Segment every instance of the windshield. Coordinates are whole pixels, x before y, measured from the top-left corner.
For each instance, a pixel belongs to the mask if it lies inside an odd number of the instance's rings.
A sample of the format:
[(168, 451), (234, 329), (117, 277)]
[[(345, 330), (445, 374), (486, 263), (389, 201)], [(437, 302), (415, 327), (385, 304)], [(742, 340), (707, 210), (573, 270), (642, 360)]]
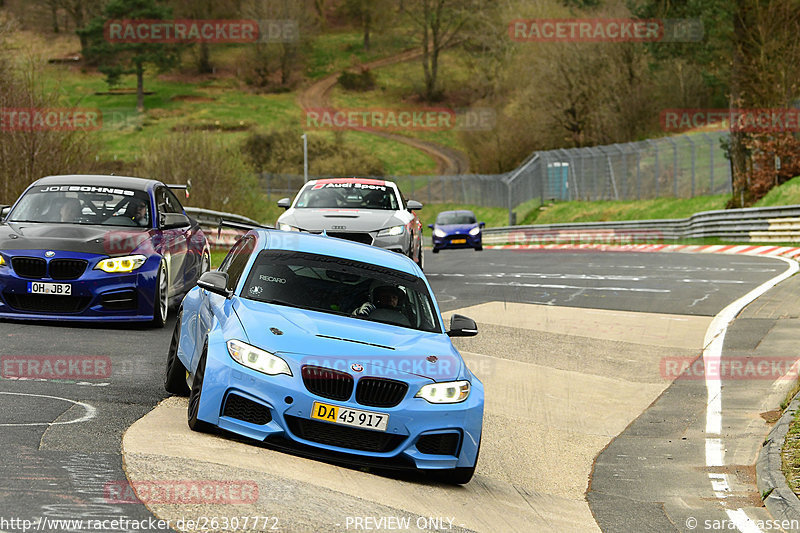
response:
[(444, 212), (437, 217), (436, 223), (440, 225), (472, 224), (476, 224), (476, 218), (474, 214), (470, 213)]
[(383, 182), (370, 183), (366, 182), (318, 182), (312, 186), (305, 188), (300, 194), (295, 206), (297, 208), (333, 208), (366, 209), (399, 210), (399, 205), (393, 188)]
[(108, 187), (69, 185), (35, 187), (29, 190), (9, 216), (6, 222), (32, 222), (66, 224), (98, 225), (137, 227), (150, 227), (151, 218), (149, 197), (146, 192)]
[(355, 320), (369, 320), (429, 332), (441, 332), (430, 294), (423, 280), (416, 276), (383, 267), (335, 257), (299, 252), (268, 250), (260, 253), (251, 270), (241, 296), (252, 300), (345, 316)]

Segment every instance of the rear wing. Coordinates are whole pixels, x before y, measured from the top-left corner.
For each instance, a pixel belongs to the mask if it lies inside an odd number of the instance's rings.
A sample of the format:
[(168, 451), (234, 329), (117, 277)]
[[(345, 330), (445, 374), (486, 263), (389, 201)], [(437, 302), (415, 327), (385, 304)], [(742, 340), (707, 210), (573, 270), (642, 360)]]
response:
[(249, 223), (239, 222), (229, 221), (231, 220), (220, 219), (218, 227), (218, 232), (222, 230), (223, 227), (248, 231), (252, 229), (276, 229), (271, 226)]

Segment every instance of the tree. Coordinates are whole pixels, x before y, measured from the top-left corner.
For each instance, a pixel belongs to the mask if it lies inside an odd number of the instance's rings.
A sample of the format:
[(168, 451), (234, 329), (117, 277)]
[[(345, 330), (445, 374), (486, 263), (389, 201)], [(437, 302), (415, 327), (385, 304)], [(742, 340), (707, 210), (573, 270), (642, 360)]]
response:
[[(649, 46), (656, 62), (668, 58), (678, 58), (687, 64), (699, 67), (708, 87), (712, 90), (714, 104), (735, 109), (752, 108), (789, 107), (800, 91), (800, 74), (796, 67), (800, 59), (800, 34), (796, 31), (800, 21), (800, 0), (641, 0), (631, 2), (634, 13), (644, 18), (694, 18), (702, 21), (705, 33), (704, 40), (694, 43), (671, 43), (668, 47), (656, 42)], [(728, 206), (743, 207), (750, 204), (761, 191), (750, 190), (754, 183), (748, 178), (753, 166), (750, 147), (754, 144), (752, 133), (733, 128), (727, 150), (731, 161), (733, 194)]]
[[(199, 20), (234, 18), (239, 16), (241, 12), (241, 0), (172, 0), (176, 18), (185, 18)], [(199, 74), (207, 74), (214, 71), (214, 67), (211, 62), (209, 43), (202, 41), (194, 45), (196, 69)]]
[(171, 18), (171, 10), (161, 5), (155, 0), (111, 0), (104, 9), (102, 16), (94, 18), (85, 29), (79, 30), (78, 34), (87, 39), (86, 54), (100, 65), (98, 70), (106, 75), (109, 86), (117, 85), (122, 75), (135, 73), (137, 82), (137, 111), (144, 112), (144, 73), (148, 65), (152, 65), (163, 70), (176, 64), (178, 60), (177, 47), (163, 43), (124, 43), (110, 42), (105, 35), (105, 26), (107, 22), (117, 20), (165, 20)]
[(242, 6), (243, 17), (266, 21), (273, 21), (281, 31), (279, 35), (266, 34), (249, 48), (249, 83), (259, 86), (267, 86), (273, 71), (279, 74), (281, 87), (288, 87), (292, 81), (292, 74), (303, 64), (305, 47), (317, 29), (317, 23), (307, 0), (244, 0)]
[(404, 11), (416, 29), (416, 33), (420, 40), (423, 51), (422, 60), (425, 85), (424, 96), (428, 101), (433, 101), (439, 96), (438, 81), (440, 65), (439, 61), (442, 50), (457, 43), (459, 38), (470, 23), (476, 20), (475, 15), (481, 12), (484, 6), (484, 0), (405, 0), (403, 4)]
[(357, 22), (361, 28), (363, 33), (363, 46), (364, 50), (369, 50), (371, 46), (371, 35), (375, 27), (391, 8), (392, 4), (390, 0), (345, 0), (343, 7), (344, 11), (349, 17)]

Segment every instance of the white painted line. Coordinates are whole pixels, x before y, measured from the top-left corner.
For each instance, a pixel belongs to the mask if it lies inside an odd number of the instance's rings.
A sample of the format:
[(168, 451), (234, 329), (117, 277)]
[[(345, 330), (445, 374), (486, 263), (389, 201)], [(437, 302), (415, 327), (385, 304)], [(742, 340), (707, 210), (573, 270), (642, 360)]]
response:
[(576, 290), (599, 291), (618, 291), (637, 292), (660, 293), (668, 293), (672, 291), (665, 289), (636, 288), (618, 287), (602, 287), (580, 286), (545, 284), (538, 284), (511, 282), (507, 283), (481, 282), (468, 282), (464, 284), (466, 285), (498, 286), (505, 287), (545, 288), (552, 289), (567, 289)]
[(761, 533), (761, 529), (752, 521), (742, 509), (738, 509), (736, 510), (726, 510), (727, 514), (731, 521), (736, 525), (737, 529), (743, 533)]
[[(774, 257), (787, 263), (788, 267), (783, 273), (765, 282), (730, 304), (714, 317), (706, 332), (702, 357), (706, 368), (711, 364), (719, 364), (725, 335), (730, 324), (743, 308), (776, 285), (788, 278), (800, 270), (800, 265), (795, 261), (781, 257)], [(720, 378), (706, 373), (705, 382), (707, 393), (706, 432), (706, 467), (724, 466), (724, 445), (720, 437), (722, 422), (722, 390)], [(747, 515), (742, 508), (734, 510), (726, 510), (730, 519), (742, 533), (761, 533), (760, 529)], [(719, 482), (712, 478), (712, 488), (718, 493)], [(725, 500), (717, 494), (718, 498), (722, 501)]]
[(35, 394), (31, 394), (8, 392), (0, 392), (0, 395), (5, 395), (29, 397), (35, 397), (58, 400), (70, 403), (81, 407), (86, 411), (84, 415), (76, 419), (64, 422), (21, 423), (0, 423), (0, 427), (16, 427), (39, 426), (67, 425), (81, 423), (93, 419), (96, 415), (96, 408), (88, 404), (64, 398), (53, 396)]

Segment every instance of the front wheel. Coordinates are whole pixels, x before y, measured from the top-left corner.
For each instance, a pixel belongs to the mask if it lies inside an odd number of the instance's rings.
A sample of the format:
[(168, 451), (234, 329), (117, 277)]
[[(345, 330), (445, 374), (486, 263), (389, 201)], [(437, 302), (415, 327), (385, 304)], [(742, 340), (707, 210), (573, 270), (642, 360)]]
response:
[(205, 345), (195, 372), (189, 397), (189, 403), (187, 412), (188, 418), (188, 424), (191, 430), (198, 432), (202, 432), (207, 433), (213, 431), (213, 425), (198, 418), (207, 356), (207, 345)]
[(480, 456), (481, 441), (479, 441), (474, 464), (470, 467), (459, 467), (451, 469), (441, 470), (435, 470), (431, 472), (433, 476), (436, 480), (446, 484), (461, 485), (467, 484), (472, 478), (476, 470), (479, 454)]
[(476, 468), (475, 466), (471, 467), (461, 467), (434, 472), (434, 477), (439, 481), (443, 483), (457, 485), (463, 485), (468, 483), (474, 475)]
[(438, 254), (439, 253), (439, 249), (435, 248), (433, 248), (432, 251), (434, 254)]
[(166, 263), (162, 261), (159, 268), (153, 302), (154, 314), (152, 325), (157, 328), (163, 328), (166, 324), (169, 306), (168, 289), (168, 279)]
[(418, 261), (416, 261), (417, 265), (419, 266), (420, 270), (424, 270), (424, 256), (423, 249), (422, 245), (420, 245), (418, 253)]
[(475, 251), (482, 251), (483, 249), (482, 245), (478, 245), (480, 246), (475, 247)]

